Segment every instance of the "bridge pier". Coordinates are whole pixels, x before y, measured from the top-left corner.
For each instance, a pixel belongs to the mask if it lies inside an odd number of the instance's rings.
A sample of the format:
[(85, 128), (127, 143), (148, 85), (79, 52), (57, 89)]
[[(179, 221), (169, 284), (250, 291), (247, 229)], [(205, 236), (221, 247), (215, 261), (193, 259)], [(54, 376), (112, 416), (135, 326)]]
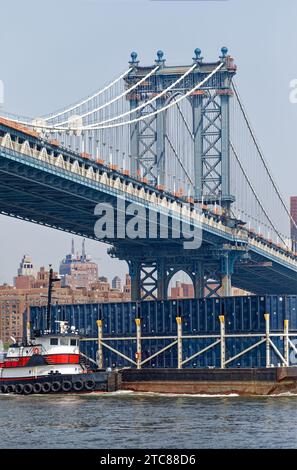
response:
[[(231, 247), (223, 250), (220, 261), (221, 283), (222, 296), (226, 297), (228, 296), (232, 296), (232, 276), (234, 272), (234, 268), (235, 262), (238, 259), (242, 256), (243, 252), (242, 248), (238, 249), (232, 249)], [(238, 247), (233, 247), (234, 248)]]
[(115, 247), (109, 252), (112, 256), (124, 260), (128, 263), (131, 280), (131, 297), (132, 301), (146, 300), (168, 300), (168, 288), (171, 280), (175, 274), (181, 271), (188, 275), (192, 281), (194, 289), (194, 298), (232, 296), (232, 276), (234, 272), (235, 262), (241, 258), (246, 252), (246, 246), (238, 245), (224, 245), (218, 248), (203, 247), (189, 255), (185, 255), (184, 251), (180, 251), (173, 249), (166, 250), (162, 246), (158, 246), (153, 249), (147, 249), (139, 247), (136, 255), (134, 249)]
[(131, 280), (131, 299), (132, 301), (136, 301), (140, 299), (141, 297), (140, 275), (140, 263), (134, 260), (128, 262), (129, 269), (129, 273)]
[(164, 258), (161, 259), (157, 261), (157, 296), (158, 300), (167, 300), (168, 296), (168, 288), (166, 280), (167, 280), (166, 262)]

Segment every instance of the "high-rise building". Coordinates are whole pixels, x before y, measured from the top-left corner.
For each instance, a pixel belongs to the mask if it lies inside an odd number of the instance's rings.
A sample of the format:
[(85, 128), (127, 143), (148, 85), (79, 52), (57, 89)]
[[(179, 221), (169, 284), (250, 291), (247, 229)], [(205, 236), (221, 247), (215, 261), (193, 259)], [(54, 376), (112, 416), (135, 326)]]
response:
[(292, 245), (293, 251), (297, 252), (297, 196), (292, 196), (290, 202), (290, 211), (293, 221), (291, 221), (291, 231)]
[[(122, 291), (119, 283), (120, 279), (116, 277), (113, 285), (118, 286), (112, 289), (106, 277), (98, 277), (98, 267), (86, 253), (84, 241), (81, 254), (75, 254), (73, 241), (71, 253), (65, 257), (60, 266), (61, 281), (54, 284), (52, 296), (52, 302), (59, 305), (81, 303), (116, 302), (131, 300), (131, 286), (129, 274), (126, 278), (126, 283)], [(12, 286), (6, 284), (0, 285), (0, 340), (6, 344), (11, 342), (11, 336), (18, 340), (23, 337), (24, 327), (24, 312), (29, 310), (29, 306), (36, 305), (41, 306), (47, 304), (47, 300), (49, 276), (49, 270), (42, 266), (36, 274), (30, 257), (26, 254), (22, 259), (17, 275), (14, 279), (14, 285)], [(58, 273), (54, 272), (54, 277), (58, 278)]]
[(17, 276), (14, 279), (14, 284), (17, 289), (27, 289), (31, 287), (33, 282), (34, 282), (35, 277), (35, 273), (33, 264), (32, 259), (29, 255), (24, 255), (21, 261), (17, 272)]
[(32, 259), (30, 256), (25, 254), (22, 259), (20, 265), (20, 266), (18, 269), (18, 276), (22, 276), (26, 275), (26, 276), (30, 275), (34, 276), (34, 269)]
[(122, 290), (122, 282), (119, 276), (115, 276), (112, 280), (112, 288), (120, 291)]
[(81, 288), (85, 288), (90, 289), (92, 284), (96, 283), (98, 280), (98, 267), (96, 263), (92, 262), (90, 256), (86, 254), (85, 245), (85, 240), (83, 240), (82, 247), (82, 254), (77, 253), (75, 254), (74, 242), (72, 239), (72, 244), (71, 253), (66, 255), (60, 265), (59, 273), (61, 278), (61, 283), (62, 287)]

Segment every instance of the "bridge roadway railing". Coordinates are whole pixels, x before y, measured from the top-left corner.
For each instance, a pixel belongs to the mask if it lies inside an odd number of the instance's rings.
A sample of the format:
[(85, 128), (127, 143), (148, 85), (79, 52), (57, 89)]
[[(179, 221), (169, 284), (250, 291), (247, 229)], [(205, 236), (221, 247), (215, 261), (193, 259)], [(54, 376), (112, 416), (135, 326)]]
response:
[(63, 154), (63, 148), (58, 148), (49, 152), (46, 146), (42, 146), (43, 141), (39, 142), (40, 150), (27, 141), (20, 143), (16, 140), (12, 139), (10, 134), (6, 133), (0, 140), (0, 148), (12, 151), (32, 158), (56, 168), (69, 172), (71, 175), (91, 181), (108, 193), (142, 204), (148, 208), (155, 208), (158, 212), (162, 212), (173, 218), (176, 217), (192, 225), (197, 225), (210, 232), (228, 240), (239, 243), (248, 243), (249, 248), (254, 250), (261, 255), (274, 259), (276, 262), (280, 262), (289, 268), (297, 271), (297, 258), (294, 253), (286, 249), (255, 235), (251, 235), (246, 229), (232, 229), (222, 224), (221, 219), (211, 212), (201, 212), (188, 203), (165, 193), (161, 193), (157, 189), (129, 177), (116, 171), (112, 171), (107, 167), (87, 158), (83, 163), (80, 155), (71, 160), (67, 154)]

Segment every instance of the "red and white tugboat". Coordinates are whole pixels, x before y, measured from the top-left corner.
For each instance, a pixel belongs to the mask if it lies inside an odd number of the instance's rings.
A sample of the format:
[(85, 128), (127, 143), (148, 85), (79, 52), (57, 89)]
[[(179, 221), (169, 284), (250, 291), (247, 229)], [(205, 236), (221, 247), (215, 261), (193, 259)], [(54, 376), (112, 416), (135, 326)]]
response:
[(108, 378), (109, 372), (97, 368), (93, 370), (86, 366), (84, 358), (80, 352), (79, 345), (79, 337), (74, 327), (69, 328), (67, 322), (59, 321), (60, 332), (56, 334), (49, 333), (51, 323), (50, 318), (52, 285), (57, 280), (53, 278), (53, 270), (50, 268), (47, 314), (47, 331), (33, 338), (20, 343), (15, 341), (9, 348), (7, 354), (3, 355), (0, 364), (0, 393), (14, 393), (27, 395), (33, 393), (71, 393), (101, 391), (109, 391)]

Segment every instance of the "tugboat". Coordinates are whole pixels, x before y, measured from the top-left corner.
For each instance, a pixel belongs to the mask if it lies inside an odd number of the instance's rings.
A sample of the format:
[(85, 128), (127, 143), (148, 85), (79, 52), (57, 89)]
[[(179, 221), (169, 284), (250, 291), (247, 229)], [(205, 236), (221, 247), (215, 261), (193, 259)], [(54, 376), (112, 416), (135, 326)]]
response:
[(86, 362), (85, 357), (80, 352), (79, 344), (80, 338), (74, 326), (69, 327), (66, 321), (59, 321), (59, 333), (51, 334), (51, 304), (53, 283), (59, 280), (54, 278), (53, 269), (50, 267), (49, 276), (48, 299), (46, 314), (46, 330), (42, 332), (35, 332), (33, 339), (28, 332), (26, 341), (18, 342), (12, 337), (13, 343), (9, 348), (8, 352), (0, 357), (0, 393), (10, 393), (26, 395), (44, 393), (82, 393), (112, 391), (113, 387), (112, 373), (95, 367), (94, 371)]

